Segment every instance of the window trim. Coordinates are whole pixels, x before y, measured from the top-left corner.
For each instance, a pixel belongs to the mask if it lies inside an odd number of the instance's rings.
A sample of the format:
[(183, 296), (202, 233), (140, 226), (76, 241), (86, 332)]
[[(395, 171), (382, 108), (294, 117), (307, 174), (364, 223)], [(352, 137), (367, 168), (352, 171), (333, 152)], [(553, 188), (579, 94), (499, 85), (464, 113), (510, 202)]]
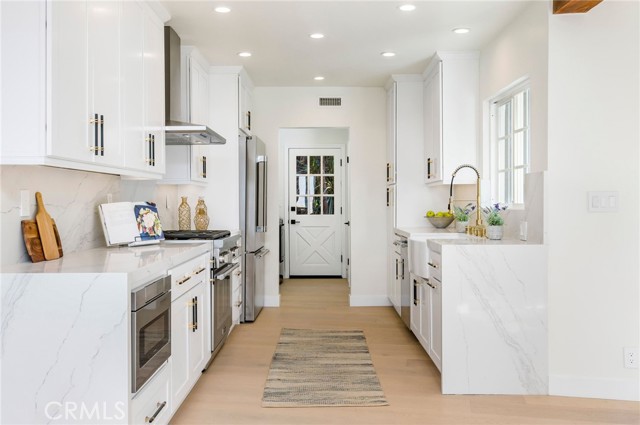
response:
[[(489, 100), (490, 148), (490, 153), (489, 160), (490, 166), (491, 192), (492, 202), (504, 202), (512, 209), (524, 209), (524, 198), (522, 203), (513, 203), (513, 187), (511, 186), (511, 199), (509, 202), (499, 199), (498, 192), (498, 128), (498, 108), (505, 104), (512, 102), (515, 96), (524, 91), (528, 91), (527, 95), (525, 123), (526, 132), (525, 149), (524, 153), (525, 159), (525, 165), (514, 167), (513, 164), (505, 164), (505, 170), (509, 170), (510, 179), (508, 179), (513, 185), (513, 170), (518, 169), (524, 169), (524, 176), (529, 172), (531, 163), (531, 87), (529, 77), (523, 77), (499, 92), (495, 96)], [(514, 143), (510, 143), (508, 149), (512, 149)], [(513, 154), (510, 152), (509, 156), (513, 161)], [(511, 137), (514, 135), (513, 130), (510, 130)], [(523, 191), (524, 189), (524, 178), (523, 180)]]

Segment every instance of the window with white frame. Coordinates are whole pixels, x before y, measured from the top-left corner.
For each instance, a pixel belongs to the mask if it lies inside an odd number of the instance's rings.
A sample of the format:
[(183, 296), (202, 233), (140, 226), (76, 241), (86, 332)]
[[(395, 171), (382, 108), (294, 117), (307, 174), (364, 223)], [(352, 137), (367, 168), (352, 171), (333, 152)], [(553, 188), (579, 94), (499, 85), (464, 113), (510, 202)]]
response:
[(493, 194), (497, 202), (513, 205), (524, 205), (524, 176), (529, 166), (529, 151), (530, 129), (529, 99), (530, 93), (528, 85), (522, 84), (494, 100), (492, 110), (493, 130), (492, 168)]

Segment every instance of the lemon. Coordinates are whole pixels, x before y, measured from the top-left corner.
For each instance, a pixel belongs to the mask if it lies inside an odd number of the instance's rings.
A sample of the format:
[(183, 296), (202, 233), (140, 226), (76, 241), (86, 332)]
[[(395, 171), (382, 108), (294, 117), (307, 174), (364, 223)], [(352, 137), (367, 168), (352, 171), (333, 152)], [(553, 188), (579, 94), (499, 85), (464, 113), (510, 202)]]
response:
[(429, 217), (434, 217), (435, 215), (434, 211), (430, 210), (428, 212), (427, 210), (426, 216)]
[(444, 213), (443, 212), (439, 212), (434, 215), (437, 217), (443, 217), (444, 215)]

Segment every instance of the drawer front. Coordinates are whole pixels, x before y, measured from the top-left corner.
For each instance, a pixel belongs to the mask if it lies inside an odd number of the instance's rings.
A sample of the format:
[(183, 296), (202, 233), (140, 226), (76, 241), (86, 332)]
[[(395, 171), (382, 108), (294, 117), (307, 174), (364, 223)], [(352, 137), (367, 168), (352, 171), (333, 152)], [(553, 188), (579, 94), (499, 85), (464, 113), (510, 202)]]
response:
[(432, 250), (429, 250), (429, 254), (428, 267), (430, 277), (435, 277), (439, 280), (441, 280), (441, 268), (442, 264), (441, 259), (441, 254), (436, 252)]
[(195, 286), (202, 282), (208, 283), (209, 279), (209, 257), (206, 253), (202, 255), (173, 268), (169, 273), (171, 275), (172, 301), (175, 300)]
[(136, 395), (136, 396), (131, 402), (131, 415), (129, 424), (141, 425), (149, 423), (163, 425), (168, 424), (170, 417), (171, 410), (170, 389), (170, 360), (162, 368)]

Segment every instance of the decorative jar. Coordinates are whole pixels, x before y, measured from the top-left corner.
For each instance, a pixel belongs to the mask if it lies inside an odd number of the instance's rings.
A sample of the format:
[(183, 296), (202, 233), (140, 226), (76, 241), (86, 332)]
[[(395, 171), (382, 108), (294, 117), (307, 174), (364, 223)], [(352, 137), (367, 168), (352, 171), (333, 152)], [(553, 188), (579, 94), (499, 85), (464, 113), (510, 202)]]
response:
[(187, 202), (187, 197), (184, 195), (178, 209), (178, 230), (191, 230), (191, 210), (189, 205)]
[(196, 230), (207, 230), (210, 220), (207, 214), (207, 207), (204, 201), (204, 197), (199, 197), (197, 204), (195, 208), (195, 212), (194, 221)]

